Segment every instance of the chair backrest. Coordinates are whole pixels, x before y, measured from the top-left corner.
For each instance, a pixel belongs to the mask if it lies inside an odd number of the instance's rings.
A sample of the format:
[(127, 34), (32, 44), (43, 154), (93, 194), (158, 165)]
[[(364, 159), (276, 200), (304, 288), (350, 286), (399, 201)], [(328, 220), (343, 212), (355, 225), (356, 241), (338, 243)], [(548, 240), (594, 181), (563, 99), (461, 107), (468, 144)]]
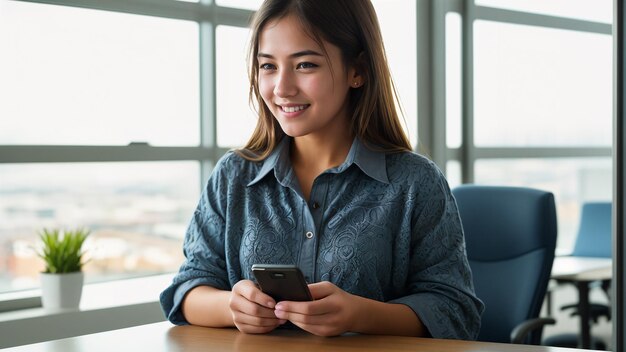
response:
[[(511, 332), (515, 326), (526, 320), (538, 317), (546, 292), (554, 258), (557, 234), (557, 226), (555, 205), (553, 193), (529, 188), (471, 185), (463, 185), (453, 189), (453, 194), (456, 199), (465, 234), (468, 260), (472, 270), (476, 294), (486, 304), (478, 341), (510, 342)], [(524, 342), (531, 344), (539, 344), (541, 337), (541, 330)]]
[(611, 202), (591, 202), (583, 204), (582, 208), (579, 228), (575, 243), (574, 249), (571, 255), (575, 256), (594, 257), (601, 257), (610, 258), (612, 254), (611, 236), (612, 206)]

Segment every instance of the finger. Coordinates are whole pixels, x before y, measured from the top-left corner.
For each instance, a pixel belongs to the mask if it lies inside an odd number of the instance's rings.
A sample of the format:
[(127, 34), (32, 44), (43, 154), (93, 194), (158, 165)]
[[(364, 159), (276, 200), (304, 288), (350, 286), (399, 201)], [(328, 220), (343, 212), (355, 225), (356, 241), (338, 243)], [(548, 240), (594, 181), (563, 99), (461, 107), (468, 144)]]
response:
[(316, 315), (325, 314), (337, 310), (337, 300), (332, 298), (333, 294), (343, 292), (336, 286), (329, 282), (322, 282), (308, 285), (313, 297), (315, 297), (315, 301), (284, 301), (278, 302), (274, 308), (275, 310), (291, 312), (309, 315)]
[(308, 325), (327, 325), (329, 322), (329, 314), (310, 315), (294, 312), (275, 310), (275, 316), (279, 319), (288, 320), (297, 325), (303, 328)]
[(309, 302), (297, 302), (283, 301), (278, 303), (274, 312), (275, 316), (280, 319), (285, 319), (300, 324), (322, 325), (331, 323), (339, 309), (337, 306), (327, 299), (320, 300)]
[(292, 323), (302, 329), (311, 333), (315, 335), (322, 336), (336, 336), (346, 331), (345, 329), (341, 328), (341, 325), (334, 321), (330, 315), (323, 315), (319, 316), (314, 316), (304, 317), (302, 318), (309, 321), (306, 322), (298, 321), (295, 317)]
[(327, 306), (327, 302), (323, 300), (309, 301), (305, 302), (295, 301), (282, 301), (277, 303), (275, 307), (274, 312), (279, 311), (309, 315), (317, 315), (326, 313), (331, 309)]
[(312, 296), (314, 300), (321, 299), (330, 295), (334, 292), (337, 287), (333, 284), (327, 281), (323, 281), (317, 283), (309, 284), (308, 286)]
[(237, 324), (243, 324), (252, 326), (265, 327), (275, 327), (282, 324), (281, 323), (280, 319), (273, 315), (270, 317), (263, 317), (245, 314), (243, 313), (233, 313), (233, 321)]
[(275, 318), (274, 310), (266, 307), (255, 302), (249, 301), (245, 297), (241, 296), (239, 297), (235, 297), (231, 300), (230, 304), (230, 308), (232, 311), (239, 312), (246, 315), (259, 317), (262, 318)]
[(268, 308), (273, 309), (276, 303), (274, 299), (268, 295), (262, 292), (252, 281), (248, 280), (242, 280), (233, 287), (233, 291), (247, 299), (247, 300)]
[(236, 323), (235, 326), (236, 324), (237, 329), (245, 333), (256, 334), (260, 334), (267, 333), (275, 329), (277, 327), (275, 326), (258, 326), (245, 324), (241, 323), (241, 324)]

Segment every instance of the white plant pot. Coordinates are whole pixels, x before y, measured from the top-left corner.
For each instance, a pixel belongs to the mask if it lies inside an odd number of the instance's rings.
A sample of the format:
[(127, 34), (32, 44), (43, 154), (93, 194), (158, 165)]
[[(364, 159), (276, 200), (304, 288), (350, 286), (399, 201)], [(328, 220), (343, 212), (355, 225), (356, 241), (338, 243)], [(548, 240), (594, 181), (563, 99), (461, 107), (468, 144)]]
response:
[(81, 298), (84, 276), (82, 272), (72, 272), (74, 273), (55, 274), (45, 273), (41, 273), (42, 293), (42, 305), (46, 311), (54, 312), (58, 312), (70, 310), (78, 310)]

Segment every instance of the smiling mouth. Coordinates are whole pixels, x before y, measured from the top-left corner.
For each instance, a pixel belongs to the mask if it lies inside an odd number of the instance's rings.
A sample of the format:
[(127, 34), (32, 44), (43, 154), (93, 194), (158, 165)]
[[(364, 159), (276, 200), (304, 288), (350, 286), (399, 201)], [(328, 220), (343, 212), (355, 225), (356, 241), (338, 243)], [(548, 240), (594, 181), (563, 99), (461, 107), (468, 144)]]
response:
[(309, 107), (311, 105), (309, 104), (304, 104), (306, 105), (290, 106), (279, 106), (282, 111), (287, 113), (291, 113), (300, 111), (305, 109)]

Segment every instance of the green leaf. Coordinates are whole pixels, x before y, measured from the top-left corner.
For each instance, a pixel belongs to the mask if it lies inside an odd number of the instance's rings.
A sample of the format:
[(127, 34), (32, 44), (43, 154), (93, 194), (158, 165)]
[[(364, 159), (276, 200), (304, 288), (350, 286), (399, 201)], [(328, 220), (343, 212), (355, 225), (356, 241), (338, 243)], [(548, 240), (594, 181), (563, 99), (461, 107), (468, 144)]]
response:
[(39, 235), (44, 247), (38, 255), (44, 260), (46, 267), (45, 273), (67, 273), (81, 271), (84, 264), (82, 261), (83, 252), (82, 247), (90, 232), (86, 229), (66, 230), (61, 237), (59, 229), (48, 230), (44, 228)]

